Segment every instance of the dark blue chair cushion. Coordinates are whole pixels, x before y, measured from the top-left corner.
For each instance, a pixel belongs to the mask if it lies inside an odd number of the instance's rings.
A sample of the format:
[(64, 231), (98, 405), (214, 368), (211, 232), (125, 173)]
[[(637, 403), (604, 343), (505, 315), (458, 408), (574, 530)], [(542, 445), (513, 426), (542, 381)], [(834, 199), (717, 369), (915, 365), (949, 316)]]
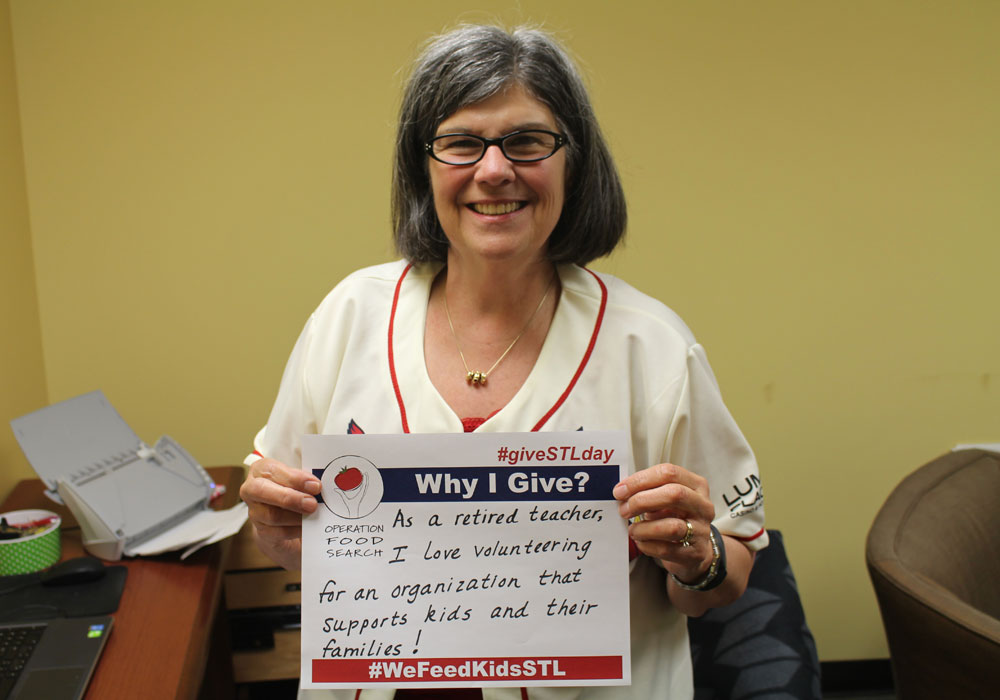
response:
[(807, 626), (795, 579), (786, 555), (780, 530), (769, 530), (770, 545), (758, 553), (744, 595), (732, 605), (711, 610), (699, 618), (689, 618), (688, 625), (691, 642), (696, 700), (801, 700), (822, 700), (820, 666), (813, 636)]

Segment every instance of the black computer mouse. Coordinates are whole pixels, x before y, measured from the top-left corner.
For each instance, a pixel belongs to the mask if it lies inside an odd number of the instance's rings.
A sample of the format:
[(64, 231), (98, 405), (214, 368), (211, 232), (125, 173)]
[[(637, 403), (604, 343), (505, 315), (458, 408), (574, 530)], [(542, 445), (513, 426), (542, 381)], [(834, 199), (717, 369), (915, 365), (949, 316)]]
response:
[(106, 570), (101, 560), (93, 557), (85, 556), (66, 560), (56, 564), (41, 574), (40, 581), (43, 585), (52, 586), (70, 585), (95, 581), (105, 576)]

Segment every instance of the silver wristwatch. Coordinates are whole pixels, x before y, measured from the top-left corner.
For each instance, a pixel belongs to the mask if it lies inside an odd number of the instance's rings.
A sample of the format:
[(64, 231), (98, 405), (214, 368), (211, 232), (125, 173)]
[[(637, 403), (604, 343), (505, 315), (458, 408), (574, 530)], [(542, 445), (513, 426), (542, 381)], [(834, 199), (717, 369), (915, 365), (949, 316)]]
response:
[(721, 535), (714, 525), (710, 525), (709, 537), (713, 552), (713, 558), (708, 570), (701, 580), (691, 584), (686, 583), (670, 572), (670, 576), (677, 585), (685, 590), (708, 591), (720, 585), (725, 579), (727, 574), (725, 545)]

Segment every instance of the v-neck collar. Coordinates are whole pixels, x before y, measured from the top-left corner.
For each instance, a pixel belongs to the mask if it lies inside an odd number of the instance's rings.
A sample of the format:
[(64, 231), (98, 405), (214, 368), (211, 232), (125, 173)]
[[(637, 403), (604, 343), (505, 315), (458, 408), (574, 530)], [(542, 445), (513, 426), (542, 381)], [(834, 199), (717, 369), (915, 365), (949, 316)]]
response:
[[(535, 364), (522, 386), (506, 405), (486, 419), (475, 432), (512, 432), (541, 430), (570, 395), (588, 363), (599, 335), (607, 303), (608, 292), (604, 283), (595, 273), (577, 265), (562, 265), (557, 267), (562, 290), (549, 330)], [(427, 372), (424, 354), (424, 337), (427, 309), (432, 282), (442, 266), (407, 264), (396, 283), (388, 324), (387, 343), (389, 368), (404, 432), (463, 432), (463, 423), (433, 385)]]

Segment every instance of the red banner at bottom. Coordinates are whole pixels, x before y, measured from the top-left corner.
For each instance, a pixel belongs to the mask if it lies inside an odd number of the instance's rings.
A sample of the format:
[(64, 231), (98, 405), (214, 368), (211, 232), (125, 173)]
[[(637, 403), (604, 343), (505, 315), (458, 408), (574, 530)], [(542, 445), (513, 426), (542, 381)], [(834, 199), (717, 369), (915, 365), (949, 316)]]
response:
[(312, 659), (312, 683), (381, 683), (394, 684), (417, 683), (449, 683), (474, 685), (478, 682), (509, 681), (519, 683), (545, 681), (620, 680), (623, 672), (623, 660), (621, 656), (561, 656), (553, 657), (442, 658), (420, 659)]

